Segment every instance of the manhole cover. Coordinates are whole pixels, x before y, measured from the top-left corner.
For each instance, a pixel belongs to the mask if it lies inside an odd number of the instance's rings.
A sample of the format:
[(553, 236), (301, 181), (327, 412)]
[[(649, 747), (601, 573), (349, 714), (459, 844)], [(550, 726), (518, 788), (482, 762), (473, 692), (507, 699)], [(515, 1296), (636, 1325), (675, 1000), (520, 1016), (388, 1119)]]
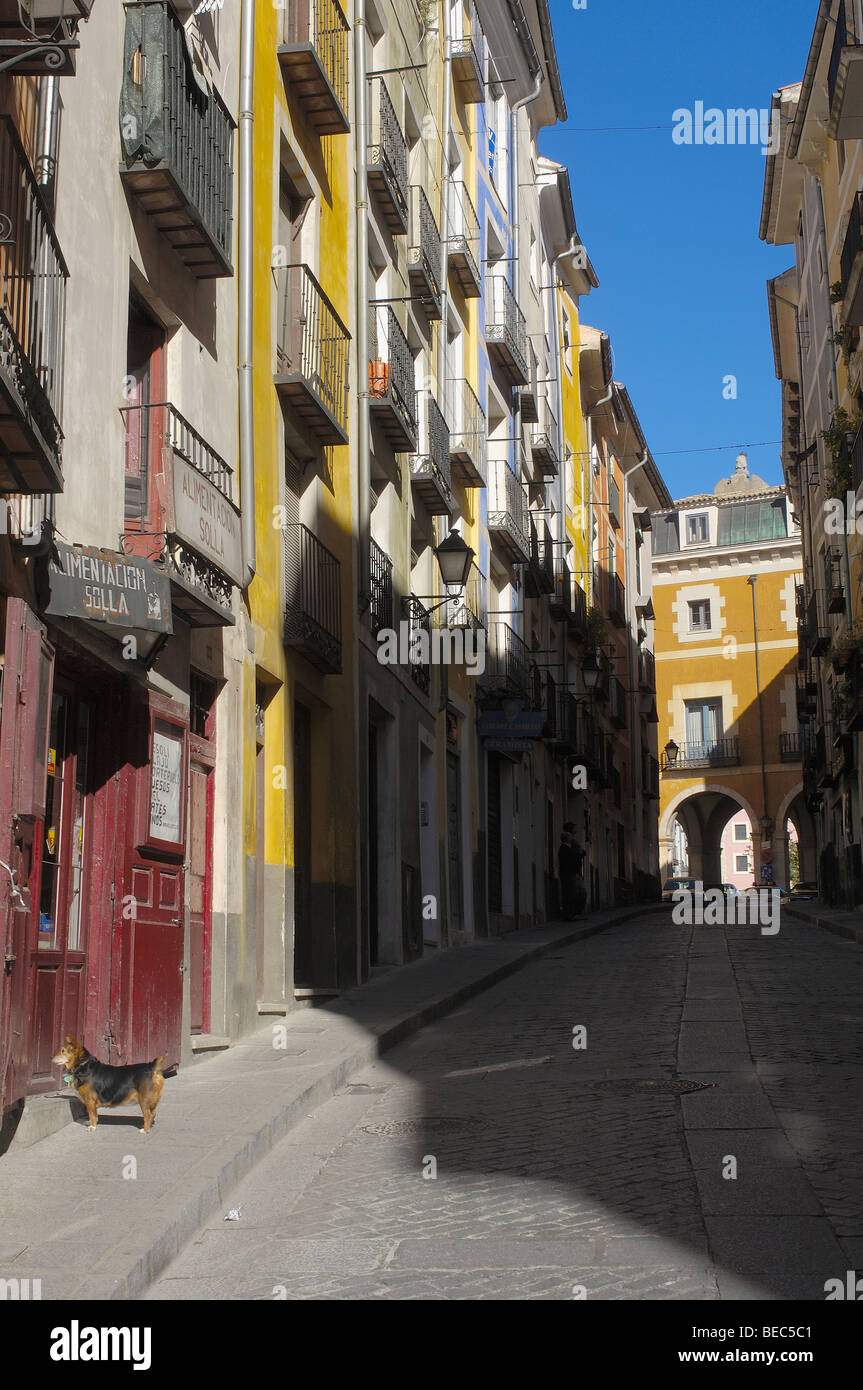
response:
[(654, 1092), (672, 1094), (685, 1094), (713, 1088), (718, 1084), (683, 1078), (671, 1078), (651, 1080), (642, 1080), (621, 1078), (587, 1083), (591, 1088), (621, 1095), (631, 1095), (643, 1090)]
[(421, 1117), (413, 1119), (384, 1121), (363, 1126), (363, 1131), (374, 1136), (395, 1138), (412, 1136), (419, 1134), (444, 1134), (482, 1127), (482, 1122), (474, 1118), (450, 1116), (452, 1117)]

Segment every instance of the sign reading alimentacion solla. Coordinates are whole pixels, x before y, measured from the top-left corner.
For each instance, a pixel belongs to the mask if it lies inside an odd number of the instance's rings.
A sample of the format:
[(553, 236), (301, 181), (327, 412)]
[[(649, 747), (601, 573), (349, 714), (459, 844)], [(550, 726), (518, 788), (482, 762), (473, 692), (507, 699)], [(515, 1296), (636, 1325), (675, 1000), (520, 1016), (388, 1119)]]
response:
[(55, 542), (58, 561), (52, 560), (48, 567), (49, 596), (43, 610), (47, 616), (76, 618), (122, 628), (124, 632), (145, 630), (169, 634), (173, 632), (170, 586), (169, 577), (150, 562), (106, 549)]

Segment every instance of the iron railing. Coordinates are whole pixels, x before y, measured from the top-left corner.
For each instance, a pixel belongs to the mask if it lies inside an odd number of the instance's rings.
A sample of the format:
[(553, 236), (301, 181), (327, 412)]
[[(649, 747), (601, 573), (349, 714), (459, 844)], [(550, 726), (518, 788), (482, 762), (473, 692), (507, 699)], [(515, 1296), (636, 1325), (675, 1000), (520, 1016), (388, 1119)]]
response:
[(460, 627), (485, 628), (487, 620), (487, 577), (472, 563), (466, 585), (462, 588), (451, 589), (449, 601), (437, 608), (434, 614), (436, 626), (455, 628)]
[(863, 248), (863, 193), (858, 191), (855, 195), (852, 203), (850, 217), (841, 257), (841, 277), (843, 288), (843, 296), (850, 305), (848, 287), (856, 258)]
[(616, 676), (612, 676), (609, 685), (609, 718), (622, 728), (627, 722), (626, 699), (626, 692), (624, 686)]
[(121, 124), (127, 170), (146, 168), (163, 161), (171, 168), (173, 178), (228, 265), (231, 257), (233, 180), (232, 155), (234, 121), (217, 91), (200, 86), (193, 73), (186, 32), (172, 5), (165, 0), (144, 0), (126, 4), (126, 64), (121, 101)]
[(350, 27), (343, 11), (337, 0), (289, 0), (281, 19), (282, 43), (290, 44), (312, 43), (335, 96), (343, 112), (348, 113), (350, 56), (349, 39)]
[(303, 378), (345, 437), (348, 430), (348, 359), (350, 334), (308, 265), (296, 264), (275, 269), (278, 299), (277, 355), (280, 371), (295, 373)]
[(496, 617), (489, 624), (489, 650), (485, 678), (487, 683), (503, 686), (507, 690), (529, 702), (532, 698), (531, 668), (532, 664), (529, 647), (507, 622)]
[[(427, 634), (426, 650), (430, 654), (431, 646), (432, 616), (419, 599), (412, 595), (402, 599), (402, 606), (408, 621), (410, 640), (416, 632), (423, 631)], [(420, 647), (411, 640), (408, 649), (410, 657), (410, 675), (415, 684), (426, 694), (430, 693), (431, 683), (431, 668), (430, 661), (424, 662), (414, 658)]]
[(341, 672), (341, 568), (339, 559), (302, 523), (291, 523), (284, 528), (284, 564), (286, 607), (285, 618), (285, 644), (303, 649), (316, 666), (336, 672)]
[(531, 448), (535, 463), (543, 474), (556, 474), (558, 462), (558, 440), (557, 421), (545, 396), (541, 394), (539, 404), (539, 418), (531, 437)]
[(555, 588), (555, 570), (554, 543), (547, 522), (542, 522), (542, 531), (535, 531), (536, 542), (535, 550), (532, 545), (532, 562), (535, 566), (543, 592), (553, 595)]
[(382, 78), (376, 78), (379, 88), (378, 115), (378, 139), (370, 156), (370, 168), (373, 172), (379, 170), (385, 179), (389, 196), (393, 199), (400, 227), (406, 229), (408, 218), (408, 174), (407, 145), (386, 85)]
[(529, 377), (527, 353), (526, 319), (516, 301), (511, 288), (505, 276), (501, 274), (488, 275), (486, 283), (485, 322), (485, 336), (488, 344), (499, 344), (504, 347), (513, 364), (513, 373), (518, 379), (516, 384), (525, 384)]
[(402, 416), (413, 434), (417, 431), (417, 406), (413, 358), (408, 341), (391, 306), (373, 303), (370, 307), (370, 392), (373, 397), (388, 397)]
[[(430, 316), (440, 318), (442, 275), (442, 246), (441, 237), (433, 211), (423, 188), (417, 185), (411, 187), (412, 209), (412, 226), (408, 258), (413, 294), (423, 302), (431, 312)], [(424, 283), (421, 291), (417, 287), (420, 281)]]
[(422, 451), (411, 458), (411, 477), (432, 511), (443, 515), (452, 500), (450, 457), (450, 430), (435, 399), (429, 392), (424, 399), (420, 447)]
[(847, 46), (849, 41), (845, 13), (845, 0), (840, 0), (837, 14), (835, 18), (835, 27), (834, 40), (828, 72), (828, 106), (832, 111), (843, 49)]
[(465, 184), (460, 181), (451, 181), (448, 186), (448, 211), (447, 250), (450, 257), (465, 257), (464, 271), (470, 275), (476, 284), (481, 284), (481, 241), (479, 220), (472, 200)]
[(861, 426), (856, 435), (851, 448), (852, 486), (856, 494), (863, 482), (863, 426)]
[(642, 793), (650, 798), (659, 799), (659, 759), (646, 752), (642, 752)]
[(739, 738), (724, 738), (710, 741), (685, 743), (679, 746), (676, 755), (672, 760), (664, 751), (662, 757), (662, 772), (670, 772), (692, 768), (735, 765), (740, 763)]
[(609, 475), (608, 482), (608, 502), (609, 516), (619, 527), (621, 518), (621, 505), (620, 490), (619, 486), (614, 478)]
[(488, 505), (488, 528), (507, 530), (526, 561), (530, 555), (530, 545), (528, 535), (528, 507), (524, 488), (509, 465), (507, 461), (499, 459), (492, 461)]
[(586, 639), (587, 633), (587, 597), (580, 584), (576, 583), (573, 587), (572, 596), (572, 611), (569, 619), (571, 628), (575, 634)]
[(654, 691), (656, 687), (655, 674), (655, 658), (652, 652), (644, 648), (639, 648), (638, 661), (639, 684), (647, 690)]
[(608, 574), (608, 609), (611, 620), (622, 627), (626, 622), (625, 587), (621, 579), (615, 574)]
[(372, 540), (370, 544), (370, 589), (369, 616), (372, 632), (375, 636), (384, 628), (393, 628), (393, 564), (384, 551)]
[(779, 746), (780, 762), (791, 762), (800, 761), (811, 753), (813, 745), (811, 731), (808, 727), (800, 729), (797, 733), (780, 733), (779, 738)]
[[(486, 417), (476, 393), (466, 379), (457, 379), (449, 382), (450, 450), (453, 460), (469, 459), (469, 485), (486, 487), (488, 478)], [(461, 463), (462, 471), (465, 472), (465, 464)]]
[[(141, 481), (142, 504), (146, 514), (148, 499), (148, 469), (151, 441), (157, 439), (160, 444), (182, 458), (230, 501), (234, 500), (233, 470), (223, 457), (205, 440), (171, 403), (160, 402), (136, 406), (128, 406), (121, 409), (126, 427), (125, 447), (127, 461), (126, 478), (139, 477)], [(136, 473), (128, 467), (131, 449), (135, 452), (140, 464)], [(127, 517), (134, 515), (127, 511)]]
[(59, 474), (62, 443), (61, 427), (64, 366), (65, 298), (68, 271), (54, 231), (52, 217), (11, 117), (0, 116), (0, 321), (0, 373), (26, 419), (31, 417), (52, 455), (55, 469)]

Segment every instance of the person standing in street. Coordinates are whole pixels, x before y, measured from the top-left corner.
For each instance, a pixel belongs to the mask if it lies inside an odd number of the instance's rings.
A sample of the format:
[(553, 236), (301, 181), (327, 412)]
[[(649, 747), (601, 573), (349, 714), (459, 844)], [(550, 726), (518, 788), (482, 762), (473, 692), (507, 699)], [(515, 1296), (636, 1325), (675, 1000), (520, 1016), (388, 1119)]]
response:
[(583, 869), (584, 853), (575, 836), (575, 824), (569, 820), (563, 827), (558, 855), (559, 874), (561, 886), (561, 905), (562, 915), (565, 920), (572, 920), (582, 911), (586, 900), (586, 893), (582, 879)]

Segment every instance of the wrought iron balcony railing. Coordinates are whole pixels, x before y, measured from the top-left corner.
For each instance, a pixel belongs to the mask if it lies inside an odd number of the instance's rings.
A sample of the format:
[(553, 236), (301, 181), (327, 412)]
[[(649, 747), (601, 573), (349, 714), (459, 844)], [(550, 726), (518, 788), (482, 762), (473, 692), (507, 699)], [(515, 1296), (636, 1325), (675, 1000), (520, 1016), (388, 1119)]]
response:
[(334, 307), (308, 266), (299, 264), (274, 269), (278, 299), (277, 371), (274, 380), (280, 398), (293, 414), (291, 445), (295, 452), (308, 453), (309, 436), (319, 445), (336, 445), (348, 442), (348, 358), (350, 335)]
[(166, 564), (173, 582), (173, 608), (184, 612), (192, 626), (209, 626), (230, 624), (232, 588), (243, 580), (243, 559), (239, 509), (234, 502), (233, 469), (171, 403), (162, 402), (122, 408), (125, 425), (125, 519), (124, 550)]
[(73, 76), (76, 70), (76, 56), (79, 45), (77, 34), (79, 21), (89, 19), (93, 0), (13, 0), (0, 0), (0, 65), (12, 76)]
[(460, 379), (449, 382), (450, 455), (453, 478), (467, 487), (484, 489), (487, 485), (487, 439), (486, 418), (478, 398), (467, 380)]
[(654, 653), (641, 646), (638, 655), (639, 686), (644, 690), (653, 692), (656, 688), (655, 673), (655, 662)]
[[(369, 182), (375, 191), (386, 224), (393, 235), (408, 234), (408, 174), (406, 142), (383, 78), (373, 78), (372, 83), (372, 96), (370, 105), (373, 115), (372, 140), (369, 144), (367, 157)], [(378, 89), (376, 98), (374, 91), (375, 83)]]
[(69, 275), (54, 230), (52, 218), (12, 119), (5, 115), (0, 116), (0, 492), (53, 492), (62, 490), (62, 415), (66, 282)]
[(614, 526), (619, 530), (621, 519), (621, 505), (620, 488), (616, 481), (609, 475), (608, 482), (608, 500), (609, 518)]
[(431, 515), (450, 515), (454, 506), (450, 469), (450, 434), (448, 426), (434, 398), (427, 392), (423, 398), (421, 430), (421, 452), (412, 457), (410, 467), (412, 488), (416, 496), (420, 498)]
[(500, 273), (486, 276), (485, 334), (489, 355), (511, 386), (526, 385), (530, 379), (527, 352), (526, 319), (515, 299), (506, 277)]
[(321, 136), (345, 133), (350, 130), (349, 109), (349, 25), (338, 0), (292, 0), (282, 11), (281, 30), (278, 56), (288, 96), (293, 96), (304, 112), (307, 123)]
[(699, 742), (686, 743), (679, 746), (676, 756), (672, 759), (663, 751), (661, 765), (663, 773), (708, 767), (738, 765), (741, 760), (739, 746), (739, 739), (735, 737)]
[(659, 799), (660, 795), (659, 786), (659, 762), (657, 758), (643, 751), (642, 758), (642, 794), (651, 799)]
[(506, 621), (495, 615), (489, 619), (489, 652), (483, 681), (486, 687), (498, 693), (511, 695), (522, 699), (530, 705), (533, 701), (532, 662), (529, 649), (523, 640)]
[(396, 452), (416, 452), (418, 445), (417, 399), (414, 376), (414, 360), (406, 337), (390, 305), (372, 304), (370, 308), (370, 342), (369, 387), (371, 412)]
[(538, 526), (533, 516), (529, 514), (530, 542), (530, 561), (525, 577), (526, 593), (533, 597), (553, 594), (555, 586), (554, 546), (547, 523), (543, 522)]
[(569, 620), (570, 631), (577, 640), (587, 641), (588, 629), (587, 613), (588, 609), (586, 593), (579, 583), (574, 584), (572, 596), (572, 610)]
[(863, 325), (863, 193), (858, 191), (855, 195), (851, 207), (850, 216), (841, 257), (841, 275), (843, 290), (843, 322), (846, 327), (858, 327)]
[(798, 762), (811, 753), (813, 746), (811, 731), (808, 727), (803, 727), (796, 733), (780, 733), (779, 738), (779, 748), (780, 762)]
[[(425, 631), (428, 638), (427, 650), (430, 651), (432, 624), (432, 615), (418, 598), (412, 595), (402, 599), (402, 607), (409, 624), (409, 634), (412, 639), (416, 631)], [(425, 694), (429, 694), (431, 687), (431, 663), (412, 659), (419, 649), (414, 643), (410, 641), (408, 650), (411, 655), (410, 674), (413, 681)]]
[(534, 468), (541, 478), (552, 479), (558, 475), (558, 445), (557, 421), (546, 399), (541, 396), (539, 406), (539, 418), (531, 438), (531, 446)]
[(384, 551), (372, 540), (370, 546), (370, 588), (369, 619), (372, 633), (375, 637), (383, 628), (393, 628), (393, 563)]
[(449, 268), (454, 273), (465, 298), (478, 298), (482, 292), (480, 226), (474, 205), (464, 183), (459, 181), (451, 181), (448, 185), (448, 221), (446, 249)]
[(449, 49), (453, 80), (459, 98), (465, 105), (482, 103), (485, 98), (485, 88), (483, 72), (483, 36), (476, 8), (472, 5), (468, 32), (450, 40)]
[(408, 251), (408, 269), (411, 294), (414, 301), (421, 305), (428, 319), (440, 320), (442, 311), (443, 256), (440, 233), (430, 204), (423, 188), (419, 186), (413, 186), (410, 191), (411, 201), (411, 233)]
[(530, 548), (527, 500), (524, 488), (506, 461), (499, 459), (491, 462), (488, 507), (488, 528), (492, 542), (497, 544), (510, 563), (528, 563), (530, 559)]
[(853, 442), (850, 455), (852, 475), (852, 486), (855, 493), (859, 491), (863, 478), (863, 425), (856, 434)]
[(615, 574), (609, 574), (608, 579), (608, 612), (611, 620), (617, 627), (626, 627), (626, 621), (625, 587), (621, 579)]
[(120, 106), (120, 121), (124, 159), (120, 177), (196, 278), (232, 276), (233, 119), (215, 88), (209, 89), (195, 77), (185, 30), (169, 0), (143, 0), (126, 4), (125, 54)]
[(827, 132), (833, 140), (859, 139), (863, 134), (863, 51), (859, 34), (855, 34), (853, 12), (848, 7), (847, 0), (840, 0), (835, 20), (835, 31), (827, 80), (829, 117)]
[(284, 568), (286, 601), (284, 635), (285, 645), (300, 650), (312, 665), (325, 673), (340, 673), (342, 662), (341, 621), (341, 565), (336, 556), (302, 523), (291, 523), (284, 528)]
[(619, 728), (625, 727), (628, 721), (626, 702), (626, 691), (622, 683), (616, 676), (611, 676), (609, 684), (609, 716), (612, 722)]
[(434, 613), (435, 623), (438, 627), (485, 628), (487, 621), (487, 579), (474, 563), (471, 567), (465, 588), (453, 588), (450, 592), (450, 601), (436, 608)]

